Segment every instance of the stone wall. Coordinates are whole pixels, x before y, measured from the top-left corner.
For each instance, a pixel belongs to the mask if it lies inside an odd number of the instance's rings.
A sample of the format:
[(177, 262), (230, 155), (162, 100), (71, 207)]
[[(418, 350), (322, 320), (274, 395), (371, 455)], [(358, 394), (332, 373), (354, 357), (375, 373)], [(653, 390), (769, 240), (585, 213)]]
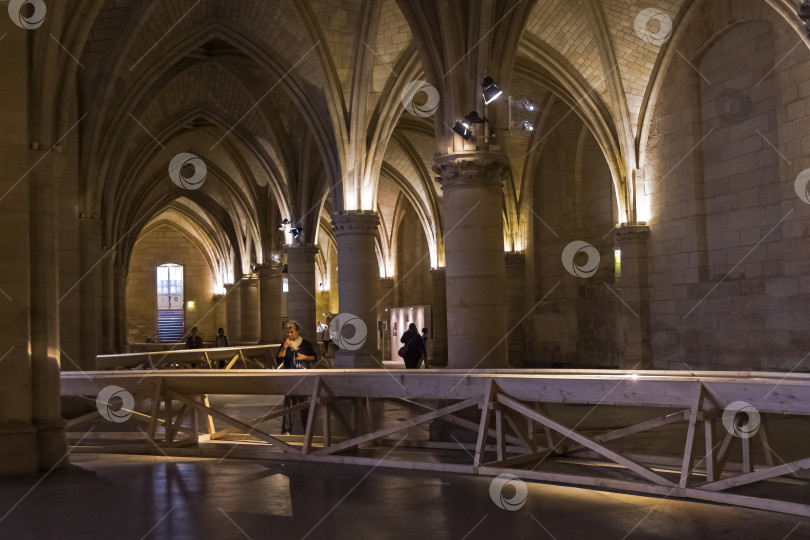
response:
[(413, 208), (409, 206), (400, 224), (397, 241), (396, 295), (397, 299), (395, 306), (403, 307), (419, 305), (432, 305), (432, 279), (430, 273), (430, 264), (429, 249), (423, 228)]
[(225, 321), (217, 321), (213, 292), (215, 284), (212, 271), (201, 251), (185, 234), (170, 226), (164, 224), (152, 230), (143, 236), (136, 242), (130, 263), (127, 284), (127, 326), (129, 343), (142, 343), (148, 339), (157, 340), (157, 330), (156, 267), (168, 263), (180, 264), (184, 267), (185, 302), (194, 301), (196, 306), (192, 309), (186, 306), (184, 327), (187, 332), (194, 326), (198, 326), (198, 333), (206, 341), (213, 341), (219, 326), (225, 326)]
[(810, 207), (798, 198), (793, 186), (798, 174), (809, 166), (810, 124), (806, 116), (810, 94), (810, 55), (804, 45), (796, 48), (797, 34), (762, 2), (744, 1), (732, 13), (709, 4), (700, 15), (700, 27), (691, 32), (689, 40), (675, 44), (688, 63), (676, 57), (665, 77), (653, 117), (643, 189), (651, 203), (649, 259), (653, 365), (657, 368), (685, 369), (808, 370), (801, 364), (810, 348), (810, 243), (806, 238)]
[[(532, 326), (528, 341), (527, 367), (606, 367), (618, 365), (614, 320), (616, 311), (622, 306), (609, 289), (614, 287), (613, 243), (614, 211), (612, 179), (607, 163), (596, 141), (576, 114), (557, 102), (547, 122), (553, 129), (534, 169), (533, 202), (534, 230), (533, 252), (528, 255), (534, 258), (535, 300), (538, 304), (531, 319)], [(597, 273), (589, 278), (576, 277), (567, 271), (562, 264), (563, 250), (573, 241), (586, 241), (598, 250), (600, 261)], [(577, 264), (586, 264), (583, 254), (576, 258)]]

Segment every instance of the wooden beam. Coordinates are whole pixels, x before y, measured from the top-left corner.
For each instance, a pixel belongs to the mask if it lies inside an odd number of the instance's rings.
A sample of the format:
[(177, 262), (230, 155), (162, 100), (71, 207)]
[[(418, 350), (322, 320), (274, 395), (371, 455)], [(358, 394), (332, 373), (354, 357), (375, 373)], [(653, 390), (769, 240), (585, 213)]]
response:
[(700, 486), (698, 489), (712, 491), (720, 491), (765, 480), (771, 478), (793, 473), (810, 468), (810, 458), (806, 458), (789, 463), (763, 469), (735, 476)]
[(473, 464), (474, 471), (478, 468), (482, 462), (484, 455), (487, 440), (489, 432), (489, 426), (492, 409), (497, 395), (497, 387), (494, 380), (490, 380), (485, 393), (481, 402), (481, 408), (482, 410)]
[(271, 445), (279, 448), (285, 452), (296, 452), (298, 451), (282, 440), (246, 424), (238, 420), (216, 410), (205, 406), (177, 393), (171, 389), (165, 388), (165, 394), (183, 403), (187, 404), (219, 419), (226, 423), (244, 429), (245, 433), (253, 435)]
[(147, 433), (147, 439), (151, 441), (155, 441), (155, 435), (157, 426), (157, 422), (161, 400), (161, 399), (165, 384), (163, 379), (159, 379), (158, 383), (155, 387), (152, 396), (151, 419)]
[(647, 468), (603, 446), (595, 441), (568, 428), (503, 394), (499, 394), (496, 399), (501, 403), (528, 417), (529, 417), (570, 438), (611, 460), (627, 468), (647, 480), (659, 485), (672, 486), (673, 483)]
[[(478, 433), (480, 425), (465, 419), (452, 415), (447, 415), (440, 420), (469, 430), (473, 432)], [(388, 398), (384, 400), (394, 403), (405, 405), (417, 409), (431, 411), (435, 410), (435, 408), (406, 399), (400, 398)], [(520, 439), (510, 435), (506, 435), (506, 442), (513, 445), (521, 445)], [(488, 436), (494, 438), (496, 435), (496, 431), (493, 427), (488, 430)]]
[(302, 449), (302, 453), (309, 454), (311, 450), (312, 439), (314, 430), (316, 407), (318, 406), (318, 400), (320, 393), (322, 383), (320, 377), (316, 375), (316, 379), (311, 396), (310, 396), (306, 430)]
[(441, 417), (448, 413), (465, 409), (473, 406), (477, 404), (479, 400), (469, 399), (414, 418), (399, 422), (394, 425), (381, 428), (375, 431), (326, 448), (314, 454), (319, 456), (333, 454), (351, 448), (355, 447), (365, 442), (380, 438)]
[[(302, 402), (290, 407), (275, 410), (263, 416), (248, 421), (247, 424), (258, 427), (260, 425), (276, 418), (308, 408), (310, 404), (306, 402)], [(233, 427), (229, 427), (212, 434), (211, 439), (219, 439), (229, 434), (240, 432), (240, 428)]]
[(690, 412), (688, 428), (680, 479), (678, 485), (682, 488), (687, 487), (693, 463), (694, 455), (695, 432), (698, 419), (698, 415), (701, 411), (704, 397), (704, 390), (703, 385), (699, 383), (699, 387)]

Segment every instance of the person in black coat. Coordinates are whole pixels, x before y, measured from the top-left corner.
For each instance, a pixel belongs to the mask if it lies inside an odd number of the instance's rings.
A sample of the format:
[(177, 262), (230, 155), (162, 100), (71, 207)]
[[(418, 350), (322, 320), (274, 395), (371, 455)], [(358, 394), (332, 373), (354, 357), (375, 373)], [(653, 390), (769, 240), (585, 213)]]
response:
[(410, 323), (407, 331), (402, 336), (400, 341), (405, 345), (405, 356), (404, 358), (407, 369), (417, 369), (422, 355), (426, 353), (424, 342), (414, 323)]
[[(307, 369), (316, 363), (317, 357), (312, 343), (300, 336), (300, 324), (296, 321), (289, 321), (285, 327), (287, 338), (281, 346), (276, 356), (277, 369)], [(293, 423), (293, 415), (284, 415), (282, 419), (282, 435), (291, 434)], [(305, 396), (286, 395), (284, 401), (284, 408), (290, 407), (307, 400)], [(304, 433), (306, 432), (308, 413), (308, 409), (301, 409), (300, 416)]]

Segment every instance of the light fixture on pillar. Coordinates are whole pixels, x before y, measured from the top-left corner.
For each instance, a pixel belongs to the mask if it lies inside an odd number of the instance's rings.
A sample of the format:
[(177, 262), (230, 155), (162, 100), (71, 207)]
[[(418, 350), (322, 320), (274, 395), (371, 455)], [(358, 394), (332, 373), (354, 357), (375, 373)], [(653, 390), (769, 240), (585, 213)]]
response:
[(482, 84), (484, 103), (487, 106), (499, 98), (503, 93), (503, 92), (495, 83), (492, 77), (487, 76), (484, 79)]
[(472, 138), (473, 135), (470, 126), (462, 121), (457, 121), (452, 128), (454, 132), (462, 137), (465, 141), (469, 142)]
[(810, 0), (803, 0), (798, 9), (798, 14), (801, 19), (805, 22), (806, 30), (808, 38), (810, 38)]
[(291, 224), (290, 220), (285, 218), (281, 223), (281, 224), (279, 228), (280, 231), (289, 232), (291, 225)]
[(294, 239), (296, 239), (300, 236), (303, 231), (304, 230), (296, 227), (291, 227), (290, 229), (290, 233), (291, 233)]
[(476, 111), (471, 111), (464, 119), (457, 122), (453, 127), (453, 131), (462, 137), (465, 141), (469, 142), (473, 137), (472, 125), (479, 123), (483, 123), (484, 121)]

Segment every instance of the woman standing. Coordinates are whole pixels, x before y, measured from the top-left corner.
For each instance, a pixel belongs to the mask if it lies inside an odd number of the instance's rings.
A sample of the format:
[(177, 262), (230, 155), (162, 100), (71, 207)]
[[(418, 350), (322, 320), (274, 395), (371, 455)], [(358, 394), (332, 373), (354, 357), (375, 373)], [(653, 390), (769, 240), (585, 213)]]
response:
[[(297, 321), (289, 321), (285, 327), (287, 337), (277, 353), (277, 364), (279, 368), (288, 369), (306, 369), (314, 365), (317, 359), (313, 344), (299, 335), (300, 325)], [(289, 408), (308, 399), (304, 396), (286, 395), (284, 399), (284, 407)], [(291, 434), (293, 425), (293, 415), (284, 415), (282, 419), (282, 435)], [(306, 432), (308, 410), (302, 408), (300, 415), (304, 433)]]
[(401, 338), (401, 343), (405, 344), (405, 356), (404, 358), (407, 369), (417, 369), (421, 358), (422, 354), (426, 354), (425, 345), (423, 340), (414, 323), (410, 323), (408, 329)]

